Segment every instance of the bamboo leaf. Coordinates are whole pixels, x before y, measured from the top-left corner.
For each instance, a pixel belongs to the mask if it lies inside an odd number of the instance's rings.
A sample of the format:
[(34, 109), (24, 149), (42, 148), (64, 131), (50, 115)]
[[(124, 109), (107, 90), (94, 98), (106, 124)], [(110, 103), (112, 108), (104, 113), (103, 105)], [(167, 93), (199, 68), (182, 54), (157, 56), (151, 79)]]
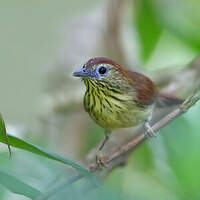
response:
[(0, 132), (3, 136), (8, 147), (9, 153), (11, 158), (11, 150), (8, 137), (7, 134), (5, 123), (1, 114), (0, 112)]
[(40, 191), (32, 187), (20, 180), (6, 172), (2, 170), (0, 170), (0, 184), (5, 187), (10, 191), (14, 193), (28, 197), (32, 199), (34, 199), (38, 197), (41, 193)]
[[(77, 163), (69, 159), (62, 157), (59, 155), (52, 152), (50, 152), (40, 147), (25, 141), (24, 140), (14, 136), (7, 134), (9, 141), (10, 145), (13, 147), (14, 147), (27, 151), (31, 152), (50, 159), (55, 160), (68, 165), (72, 167), (77, 170), (85, 176), (89, 178), (94, 184), (98, 185), (98, 182), (95, 176), (88, 170)], [(6, 141), (4, 137), (0, 133), (0, 142), (5, 143), (6, 143)]]

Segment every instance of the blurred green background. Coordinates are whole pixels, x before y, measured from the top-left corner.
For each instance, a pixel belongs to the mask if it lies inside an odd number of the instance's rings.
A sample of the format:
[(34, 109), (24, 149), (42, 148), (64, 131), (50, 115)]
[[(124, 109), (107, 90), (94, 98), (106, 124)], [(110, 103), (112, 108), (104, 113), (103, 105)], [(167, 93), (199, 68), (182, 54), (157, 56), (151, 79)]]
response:
[[(155, 80), (161, 89), (167, 88), (174, 79), (182, 80), (180, 89), (174, 89), (176, 95), (183, 98), (186, 94), (194, 88), (197, 81), (195, 76), (199, 77), (200, 61), (196, 68), (191, 68), (189, 63), (200, 54), (200, 2), (196, 0), (167, 0), (163, 1), (155, 0), (140, 0), (125, 1), (121, 0), (99, 1), (90, 0), (58, 1), (46, 0), (40, 1), (8, 0), (0, 2), (0, 89), (1, 93), (0, 110), (5, 120), (8, 132), (32, 143), (81, 163), (88, 151), (97, 145), (103, 136), (103, 130), (96, 125), (83, 110), (82, 101), (85, 89), (82, 82), (72, 77), (72, 72), (80, 67), (89, 58), (93, 56), (104, 56), (109, 57), (130, 68), (147, 74)], [(55, 191), (48, 199), (94, 199), (175, 200), (200, 200), (200, 175), (199, 171), (200, 165), (199, 149), (200, 143), (200, 105), (198, 104), (185, 114), (160, 131), (158, 137), (147, 142), (138, 148), (130, 157), (128, 162), (124, 167), (113, 170), (104, 180), (100, 189), (90, 189), (90, 184), (84, 179), (69, 186), (65, 186), (67, 180), (76, 172), (69, 167), (36, 155), (12, 148), (13, 154), (10, 160), (5, 145), (0, 144), (0, 157), (1, 169), (42, 192), (48, 192), (55, 187)], [(2, 184), (0, 176), (0, 200), (30, 199), (27, 197), (10, 192), (6, 184)], [(7, 181), (7, 185), (17, 185), (11, 181)], [(130, 134), (135, 130), (131, 129), (125, 131)]]

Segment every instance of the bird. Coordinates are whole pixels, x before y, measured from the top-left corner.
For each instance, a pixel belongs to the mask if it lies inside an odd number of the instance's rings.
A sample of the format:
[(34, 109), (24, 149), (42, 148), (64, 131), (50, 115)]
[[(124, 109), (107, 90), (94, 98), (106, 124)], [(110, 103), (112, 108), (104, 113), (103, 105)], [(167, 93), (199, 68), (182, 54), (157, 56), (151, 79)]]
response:
[(144, 124), (145, 130), (147, 136), (153, 136), (155, 135), (151, 128), (149, 122), (151, 119), (155, 103), (161, 100), (165, 100), (174, 102), (178, 99), (168, 97), (160, 94), (156, 85), (150, 78), (140, 73), (128, 70), (123, 66), (108, 58), (102, 57), (95, 57), (90, 59), (78, 70), (73, 73), (73, 76), (82, 78), (86, 87), (86, 90), (83, 103), (85, 110), (96, 123), (105, 130), (105, 135), (104, 139), (100, 144), (98, 150), (101, 151), (108, 140), (111, 132), (118, 129), (139, 126), (137, 125)]

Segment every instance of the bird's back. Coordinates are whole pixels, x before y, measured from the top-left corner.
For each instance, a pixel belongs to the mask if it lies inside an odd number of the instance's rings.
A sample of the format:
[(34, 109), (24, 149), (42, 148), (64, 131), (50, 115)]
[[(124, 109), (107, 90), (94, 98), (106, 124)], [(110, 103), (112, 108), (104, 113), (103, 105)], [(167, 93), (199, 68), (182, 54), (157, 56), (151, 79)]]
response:
[(131, 71), (127, 71), (128, 76), (130, 77), (130, 81), (135, 90), (137, 95), (137, 99), (138, 103), (142, 104), (143, 105), (150, 105), (155, 102), (154, 101), (156, 98), (158, 94), (158, 91), (156, 86), (149, 78), (144, 75), (143, 74)]

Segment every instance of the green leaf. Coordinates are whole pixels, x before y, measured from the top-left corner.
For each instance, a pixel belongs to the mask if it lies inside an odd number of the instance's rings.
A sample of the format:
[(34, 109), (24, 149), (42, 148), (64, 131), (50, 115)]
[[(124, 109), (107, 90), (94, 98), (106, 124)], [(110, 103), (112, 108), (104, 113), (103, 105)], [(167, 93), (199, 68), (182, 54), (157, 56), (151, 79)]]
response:
[(0, 112), (0, 134), (2, 134), (5, 140), (8, 147), (8, 148), (10, 154), (10, 158), (11, 156), (11, 151), (9, 141), (7, 135), (7, 133), (5, 123), (1, 114)]
[[(71, 188), (67, 187), (72, 185), (71, 184), (80, 179), (81, 175), (80, 174), (76, 174), (69, 178), (65, 181), (59, 184), (57, 184), (52, 187), (48, 188), (48, 191), (45, 192), (38, 197), (37, 200), (46, 200), (52, 197), (52, 196), (56, 196), (61, 193), (62, 193), (63, 190), (66, 191), (70, 189), (73, 189)], [(56, 184), (56, 179), (54, 181)]]
[(144, 62), (145, 61), (146, 62), (150, 57), (162, 33), (162, 28), (158, 25), (152, 5), (151, 0), (142, 0), (140, 1), (139, 2), (139, 8), (138, 13), (136, 17), (136, 27), (137, 29), (140, 42), (141, 50), (141, 56)]
[(157, 18), (157, 19), (162, 27), (175, 36), (180, 40), (185, 43), (188, 47), (199, 54), (200, 46), (200, 36), (199, 38), (200, 32), (200, 16), (199, 12), (200, 6), (200, 1), (198, 0), (190, 1), (175, 1), (172, 3), (167, 2), (169, 1), (154, 1), (154, 4), (156, 8)]
[[(98, 185), (98, 182), (94, 175), (88, 170), (75, 162), (63, 157), (59, 156), (59, 155), (52, 152), (48, 152), (48, 151), (42, 148), (30, 143), (23, 140), (14, 136), (7, 134), (9, 141), (10, 145), (17, 148), (27, 151), (31, 152), (50, 159), (55, 160), (68, 165), (79, 171), (81, 173), (90, 179), (94, 184)], [(6, 141), (4, 137), (3, 138), (1, 133), (0, 135), (0, 142), (5, 143), (6, 143)]]
[(17, 194), (22, 195), (23, 195), (32, 199), (34, 199), (40, 195), (41, 195), (41, 192), (38, 190), (32, 187), (25, 183), (13, 176), (4, 171), (0, 170), (0, 184), (5, 187), (10, 191)]

